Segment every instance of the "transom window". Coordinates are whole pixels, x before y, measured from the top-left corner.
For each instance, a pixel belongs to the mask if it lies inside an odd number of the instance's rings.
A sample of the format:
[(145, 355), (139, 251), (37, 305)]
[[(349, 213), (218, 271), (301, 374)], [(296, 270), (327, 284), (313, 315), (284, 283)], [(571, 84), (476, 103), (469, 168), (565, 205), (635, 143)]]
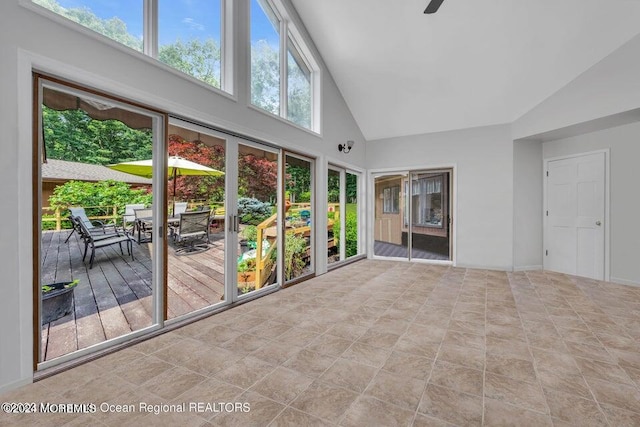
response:
[(319, 131), (318, 119), (316, 115), (318, 110), (314, 104), (318, 87), (315, 83), (318, 68), (309, 50), (288, 18), (285, 8), (279, 2), (268, 0), (251, 0), (251, 103), (255, 106), (310, 130)]
[(225, 58), (225, 52), (232, 49), (224, 49), (222, 28), (225, 2), (230, 0), (149, 0), (146, 4), (145, 0), (31, 0), (35, 3), (85, 27), (133, 49), (155, 58), (171, 67), (219, 89), (232, 93), (231, 73), (225, 72), (224, 63), (231, 62), (230, 58)]

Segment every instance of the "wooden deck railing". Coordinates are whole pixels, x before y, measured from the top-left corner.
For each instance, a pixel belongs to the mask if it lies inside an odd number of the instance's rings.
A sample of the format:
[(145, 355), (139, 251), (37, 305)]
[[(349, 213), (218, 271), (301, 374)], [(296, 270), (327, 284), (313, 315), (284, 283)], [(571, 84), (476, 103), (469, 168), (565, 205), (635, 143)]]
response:
[[(59, 208), (53, 209), (50, 207), (43, 207), (41, 219), (43, 223), (55, 222), (55, 231), (61, 231), (63, 222), (67, 220), (67, 218), (62, 216), (63, 211), (67, 210), (67, 208), (63, 209)], [(100, 209), (104, 212), (110, 212), (110, 214), (102, 215), (88, 215), (88, 218), (92, 220), (111, 221), (115, 222), (122, 217), (118, 213), (118, 206), (89, 206), (84, 208), (87, 210)], [(53, 216), (46, 215), (46, 212), (53, 212)], [(42, 229), (45, 229), (44, 225)]]

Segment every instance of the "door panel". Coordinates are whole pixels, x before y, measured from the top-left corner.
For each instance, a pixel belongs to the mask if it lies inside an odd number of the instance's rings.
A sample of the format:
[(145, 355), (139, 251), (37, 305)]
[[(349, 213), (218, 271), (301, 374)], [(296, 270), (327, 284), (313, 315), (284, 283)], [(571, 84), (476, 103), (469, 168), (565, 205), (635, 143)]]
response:
[(545, 269), (603, 280), (604, 276), (604, 225), (605, 203), (605, 153), (596, 153), (548, 162), (547, 193), (547, 212), (545, 232), (546, 253), (545, 258)]

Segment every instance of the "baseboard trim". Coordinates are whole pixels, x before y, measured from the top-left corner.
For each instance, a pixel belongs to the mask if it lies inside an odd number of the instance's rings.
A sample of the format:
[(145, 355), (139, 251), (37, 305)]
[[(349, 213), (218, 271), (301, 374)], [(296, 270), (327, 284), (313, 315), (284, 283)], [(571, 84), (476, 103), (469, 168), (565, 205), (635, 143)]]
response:
[(0, 394), (8, 392), (27, 385), (33, 383), (33, 379), (32, 377), (30, 378), (22, 379), (17, 381), (0, 386)]
[(626, 285), (631, 286), (640, 287), (640, 282), (620, 278), (610, 277), (610, 282), (618, 284)]
[(540, 265), (532, 265), (530, 266), (514, 266), (513, 271), (516, 272), (527, 271), (531, 271), (542, 270), (544, 266)]

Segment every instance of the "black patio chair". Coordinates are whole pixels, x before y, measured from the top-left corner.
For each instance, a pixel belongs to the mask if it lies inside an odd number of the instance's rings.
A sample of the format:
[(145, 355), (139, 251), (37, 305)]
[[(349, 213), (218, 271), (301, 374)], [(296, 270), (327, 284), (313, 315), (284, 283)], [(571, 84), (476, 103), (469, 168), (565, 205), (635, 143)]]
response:
[(90, 266), (91, 270), (95, 256), (95, 250), (101, 248), (116, 244), (119, 245), (122, 255), (124, 255), (122, 243), (126, 243), (128, 253), (134, 261), (132, 239), (127, 233), (121, 234), (116, 233), (108, 234), (99, 234), (91, 233), (84, 222), (76, 216), (74, 219), (78, 225), (82, 237), (84, 242), (85, 248), (83, 257), (83, 261), (85, 261), (88, 250), (91, 247)]
[(90, 220), (86, 214), (84, 207), (70, 207), (69, 209), (70, 213), (69, 218), (73, 227), (71, 232), (65, 241), (67, 243), (75, 231), (76, 232), (80, 233), (79, 225), (74, 222), (74, 218), (77, 218), (79, 222), (83, 223), (90, 234), (98, 235), (115, 234), (120, 234), (115, 223), (105, 223), (99, 220)]
[(177, 255), (185, 255), (204, 251), (208, 249), (210, 244), (209, 233), (209, 226), (210, 210), (201, 211), (185, 212), (180, 215), (180, 219), (179, 226), (173, 231), (173, 239), (179, 247), (175, 250)]

